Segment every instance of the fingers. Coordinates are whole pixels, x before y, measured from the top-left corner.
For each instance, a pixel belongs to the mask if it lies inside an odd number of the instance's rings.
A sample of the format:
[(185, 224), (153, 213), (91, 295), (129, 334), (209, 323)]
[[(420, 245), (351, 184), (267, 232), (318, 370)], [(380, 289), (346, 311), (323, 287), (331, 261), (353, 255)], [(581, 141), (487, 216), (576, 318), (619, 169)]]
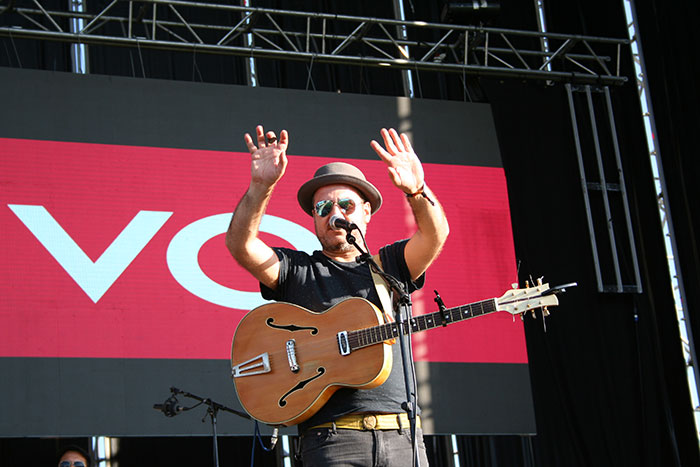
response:
[(413, 150), (409, 138), (405, 133), (399, 134), (395, 129), (391, 128), (389, 130), (382, 128), (380, 132), (385, 144), (387, 153), (394, 155), (407, 152), (413, 152)]
[(266, 147), (266, 143), (264, 130), (261, 124), (256, 127), (256, 131), (258, 146), (260, 148)]
[(265, 132), (262, 125), (258, 125), (256, 128), (256, 133), (257, 147), (254, 141), (250, 134), (246, 133), (244, 136), (244, 140), (248, 149), (251, 154), (260, 149), (270, 146), (277, 146), (280, 150), (285, 151), (288, 145), (289, 139), (288, 133), (286, 130), (282, 130), (279, 141), (273, 131)]
[(391, 138), (391, 140), (393, 144), (396, 148), (398, 152), (406, 152), (406, 150), (404, 146), (401, 138), (395, 129), (391, 128), (388, 132)]
[(382, 128), (380, 132), (385, 144), (387, 150), (390, 154), (394, 155), (399, 152), (395, 144), (392, 136), (390, 132), (383, 128)]
[(384, 162), (388, 163), (391, 161), (392, 155), (387, 152), (379, 143), (374, 140), (370, 141), (370, 145), (372, 148), (377, 154)]
[(248, 149), (248, 150), (251, 154), (255, 152), (258, 149), (253, 142), (252, 137), (247, 132), (244, 136), (244, 140)]
[(408, 136), (404, 133), (402, 133), (401, 136), (401, 140), (405, 148), (406, 152), (416, 153), (413, 149)]
[(286, 130), (282, 130), (280, 134), (279, 146), (281, 150), (286, 151), (287, 147), (288, 147), (289, 139), (288, 133)]

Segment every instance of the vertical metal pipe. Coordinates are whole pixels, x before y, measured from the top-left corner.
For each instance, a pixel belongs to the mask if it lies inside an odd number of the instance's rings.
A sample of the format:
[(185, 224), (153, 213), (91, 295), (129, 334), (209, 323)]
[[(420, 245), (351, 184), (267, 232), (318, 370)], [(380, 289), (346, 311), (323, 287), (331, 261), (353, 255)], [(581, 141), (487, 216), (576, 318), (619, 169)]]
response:
[[(70, 48), (71, 52), (72, 72), (79, 74), (85, 74), (89, 73), (88, 48), (86, 44), (78, 43), (73, 43)], [(69, 20), (70, 33), (79, 34), (83, 29), (85, 25), (85, 21), (83, 18), (75, 17)], [(86, 11), (85, 0), (68, 0), (69, 8), (70, 12), (83, 13)]]
[(597, 164), (598, 168), (607, 227), (609, 238), (618, 293), (623, 291), (622, 282), (613, 223), (606, 179), (604, 169), (597, 127), (595, 113), (593, 105), (590, 86), (586, 84), (585, 88), (592, 133), (593, 134)]
[(637, 289), (637, 293), (642, 293), (641, 279), (640, 275), (639, 266), (634, 238), (628, 199), (621, 159), (612, 106), (609, 89), (606, 85), (604, 90), (613, 146), (615, 155), (621, 193), (628, 233), (629, 238), (630, 252), (633, 263), (633, 267), (635, 278), (635, 282)]
[[(405, 97), (414, 98), (414, 89), (411, 70), (401, 70)], [(402, 21), (405, 21), (405, 14), (403, 4), (403, 0), (394, 0), (394, 11), (396, 18)], [(397, 26), (399, 38), (406, 41), (407, 37), (406, 29), (404, 25)], [(409, 53), (408, 46), (403, 46), (403, 50), (399, 51), (407, 58), (410, 56)]]
[(573, 98), (571, 84), (567, 83), (565, 86), (567, 93), (569, 105), (578, 163), (580, 175), (580, 181), (585, 205), (590, 238), (597, 284), (599, 293), (604, 291), (602, 280), (596, 240), (594, 231), (589, 198), (588, 193), (588, 187), (586, 179), (577, 120)]
[[(252, 55), (252, 50), (254, 46), (254, 38), (252, 33), (246, 33), (244, 36), (244, 45), (251, 50), (251, 56), (245, 61), (246, 70), (247, 84), (252, 87), (258, 87), (258, 81), (256, 63), (256, 59)], [(250, 9), (251, 5), (250, 0), (241, 0), (241, 5)], [(250, 19), (246, 20), (246, 25), (250, 25)], [(247, 11), (242, 13), (243, 16), (249, 13)]]

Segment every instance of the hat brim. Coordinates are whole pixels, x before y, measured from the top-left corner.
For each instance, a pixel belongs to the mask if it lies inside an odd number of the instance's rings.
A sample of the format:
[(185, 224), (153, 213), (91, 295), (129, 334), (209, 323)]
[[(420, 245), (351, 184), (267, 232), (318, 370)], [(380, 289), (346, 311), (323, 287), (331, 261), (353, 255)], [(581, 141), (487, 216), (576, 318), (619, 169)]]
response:
[(302, 185), (299, 190), (297, 195), (298, 201), (301, 207), (307, 214), (312, 215), (313, 203), (313, 195), (321, 187), (330, 185), (339, 184), (348, 185), (358, 190), (370, 204), (372, 208), (372, 214), (376, 213), (382, 205), (382, 196), (375, 186), (366, 181), (350, 175), (336, 174), (327, 174), (312, 178)]

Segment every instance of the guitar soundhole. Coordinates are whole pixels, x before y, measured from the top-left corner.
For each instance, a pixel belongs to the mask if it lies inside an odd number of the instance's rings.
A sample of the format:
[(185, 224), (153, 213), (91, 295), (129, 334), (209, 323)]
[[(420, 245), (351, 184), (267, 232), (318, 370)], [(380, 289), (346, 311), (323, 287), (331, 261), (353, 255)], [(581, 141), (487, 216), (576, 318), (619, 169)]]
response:
[(314, 327), (306, 326), (298, 326), (293, 324), (281, 325), (274, 324), (274, 318), (271, 317), (266, 320), (266, 324), (270, 327), (277, 329), (286, 330), (292, 332), (307, 330), (311, 330), (311, 335), (318, 335), (318, 328)]
[(310, 378), (301, 381), (281, 397), (278, 403), (280, 407), (285, 407), (287, 403), (286, 398), (293, 393), (304, 388), (308, 384), (314, 380), (322, 376), (326, 371), (324, 367), (320, 367), (316, 369), (317, 374)]

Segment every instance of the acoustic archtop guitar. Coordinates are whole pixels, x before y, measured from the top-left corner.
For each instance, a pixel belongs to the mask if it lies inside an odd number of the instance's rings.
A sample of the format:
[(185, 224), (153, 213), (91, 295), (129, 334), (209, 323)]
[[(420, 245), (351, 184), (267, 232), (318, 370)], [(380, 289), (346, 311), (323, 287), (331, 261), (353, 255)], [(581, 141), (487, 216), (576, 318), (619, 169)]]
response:
[[(253, 309), (242, 318), (233, 336), (231, 360), (233, 381), (242, 406), (253, 418), (270, 425), (291, 426), (305, 421), (318, 411), (336, 390), (342, 387), (368, 389), (379, 386), (388, 378), (392, 363), (391, 343), (399, 336), (399, 323), (385, 323), (381, 311), (366, 299), (350, 298), (321, 313), (316, 313), (299, 306), (282, 302), (269, 303)], [(414, 317), (407, 323), (403, 323), (405, 333), (414, 333), (503, 310), (515, 316), (533, 309), (559, 305), (555, 292), (564, 291), (563, 286), (550, 289), (548, 283), (533, 287), (509, 290), (503, 296)]]

